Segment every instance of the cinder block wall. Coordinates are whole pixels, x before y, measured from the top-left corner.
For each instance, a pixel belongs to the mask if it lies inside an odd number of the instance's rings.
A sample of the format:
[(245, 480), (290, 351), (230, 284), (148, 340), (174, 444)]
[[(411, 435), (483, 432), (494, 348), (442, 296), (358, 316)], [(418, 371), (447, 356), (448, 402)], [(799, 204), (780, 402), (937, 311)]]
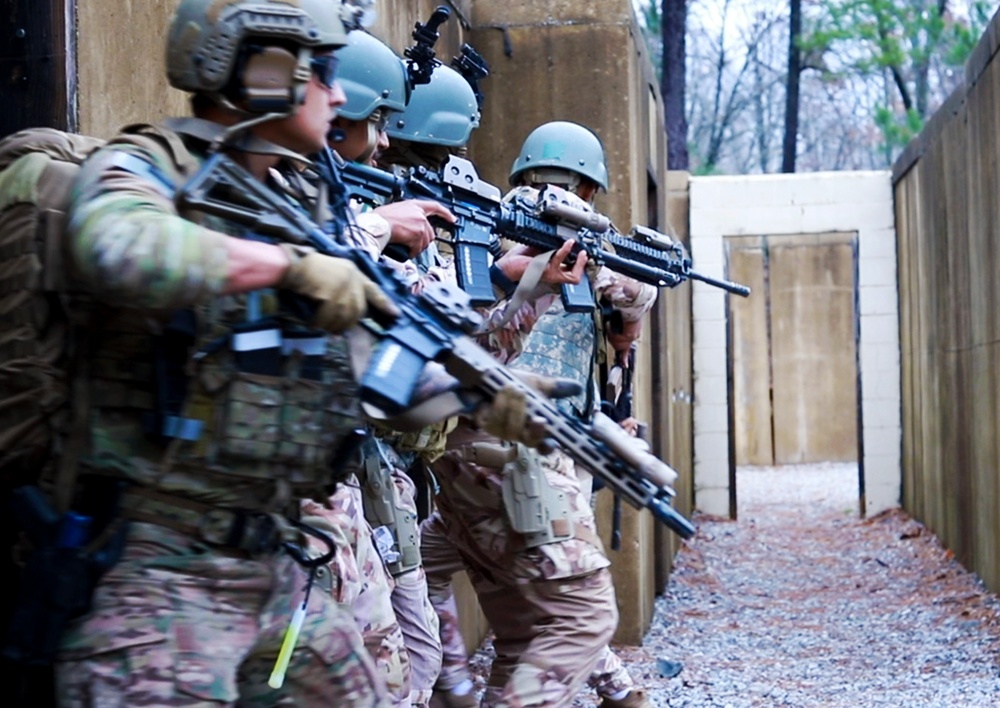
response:
[[(860, 362), (863, 465), (865, 480), (865, 514), (875, 513), (900, 504), (900, 366), (893, 198), (889, 172), (844, 172), (814, 174), (692, 178), (690, 188), (690, 224), (693, 261), (700, 272), (717, 277), (726, 276), (726, 238), (735, 236), (853, 232), (858, 233), (858, 303), (860, 318)], [(695, 504), (700, 511), (725, 516), (730, 514), (730, 460), (727, 371), (727, 316), (724, 291), (699, 282), (694, 285), (694, 468)]]

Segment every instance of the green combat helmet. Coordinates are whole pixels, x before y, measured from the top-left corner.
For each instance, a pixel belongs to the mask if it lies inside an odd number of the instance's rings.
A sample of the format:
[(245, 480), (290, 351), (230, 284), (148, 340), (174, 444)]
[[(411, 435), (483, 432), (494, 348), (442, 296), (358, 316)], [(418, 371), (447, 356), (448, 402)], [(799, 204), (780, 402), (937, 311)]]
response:
[(606, 191), (608, 179), (604, 150), (600, 139), (591, 131), (582, 125), (565, 121), (554, 121), (542, 125), (533, 130), (526, 139), (511, 169), (509, 180), (511, 185), (562, 181), (550, 179), (547, 170), (566, 171), (590, 179)]
[(449, 67), (441, 65), (435, 68), (428, 84), (417, 85), (413, 90), (410, 100), (402, 114), (394, 117), (387, 126), (386, 132), (391, 139), (451, 147), (461, 147), (468, 143), (472, 130), (479, 126), (480, 114), (474, 91), (468, 82), (460, 73)]
[(319, 48), (334, 48), (346, 44), (348, 34), (343, 19), (349, 17), (347, 6), (328, 0), (297, 0), (294, 4), (278, 0), (182, 0), (174, 13), (168, 36), (166, 63), (169, 83), (179, 90), (208, 96), (220, 103), (232, 107), (232, 103), (223, 93), (232, 83), (242, 48), (249, 43), (259, 43), (263, 65), (258, 73), (267, 79), (259, 85), (243, 87), (250, 112), (291, 112), (304, 98), (305, 86), (311, 78), (310, 63), (314, 51)]
[(403, 62), (387, 45), (364, 31), (353, 31), (348, 34), (346, 45), (336, 53), (339, 60), (339, 66), (337, 79), (347, 98), (346, 103), (337, 109), (337, 115), (355, 121), (366, 119), (377, 110), (387, 113), (404, 111), (409, 95), (409, 86)]

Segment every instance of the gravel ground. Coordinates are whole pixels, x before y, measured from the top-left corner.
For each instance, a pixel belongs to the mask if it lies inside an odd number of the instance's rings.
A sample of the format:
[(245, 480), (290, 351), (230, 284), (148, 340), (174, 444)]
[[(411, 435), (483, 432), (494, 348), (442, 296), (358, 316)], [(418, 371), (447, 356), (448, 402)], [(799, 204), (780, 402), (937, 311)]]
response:
[[(654, 621), (642, 647), (616, 647), (639, 685), (645, 685), (655, 706), (697, 707), (816, 706), (970, 706), (1000, 706), (1000, 599), (987, 591), (975, 575), (965, 570), (927, 529), (898, 509), (864, 520), (857, 519), (857, 466), (827, 464), (776, 468), (748, 468), (738, 473), (739, 518), (737, 522), (701, 515), (694, 518), (700, 532), (680, 551), (666, 594), (657, 600)], [(481, 684), (490, 660), (489, 640), (472, 660)], [(594, 695), (587, 691), (574, 702), (577, 707), (595, 706)]]

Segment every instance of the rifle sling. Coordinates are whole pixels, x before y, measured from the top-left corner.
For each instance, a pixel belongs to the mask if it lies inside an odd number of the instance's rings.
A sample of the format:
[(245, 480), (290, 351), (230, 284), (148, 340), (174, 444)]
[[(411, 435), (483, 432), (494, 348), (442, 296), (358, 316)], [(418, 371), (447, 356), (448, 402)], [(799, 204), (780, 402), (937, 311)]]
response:
[(517, 313), (525, 303), (537, 300), (541, 293), (537, 292), (538, 287), (541, 283), (542, 276), (555, 250), (536, 255), (525, 271), (507, 305), (500, 321), (488, 332), (493, 332), (505, 326)]

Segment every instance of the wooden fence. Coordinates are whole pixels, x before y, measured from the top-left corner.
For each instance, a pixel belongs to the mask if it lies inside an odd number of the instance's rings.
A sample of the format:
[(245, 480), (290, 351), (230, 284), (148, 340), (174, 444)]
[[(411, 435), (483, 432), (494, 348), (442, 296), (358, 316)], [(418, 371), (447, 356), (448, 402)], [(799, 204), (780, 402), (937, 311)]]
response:
[(893, 167), (899, 251), (903, 440), (903, 499), (906, 510), (929, 526), (968, 568), (978, 573), (993, 591), (1000, 591), (1000, 430), (1000, 216), (1000, 62), (994, 59), (1000, 44), (1000, 18), (995, 17), (967, 64), (964, 84), (955, 91)]

